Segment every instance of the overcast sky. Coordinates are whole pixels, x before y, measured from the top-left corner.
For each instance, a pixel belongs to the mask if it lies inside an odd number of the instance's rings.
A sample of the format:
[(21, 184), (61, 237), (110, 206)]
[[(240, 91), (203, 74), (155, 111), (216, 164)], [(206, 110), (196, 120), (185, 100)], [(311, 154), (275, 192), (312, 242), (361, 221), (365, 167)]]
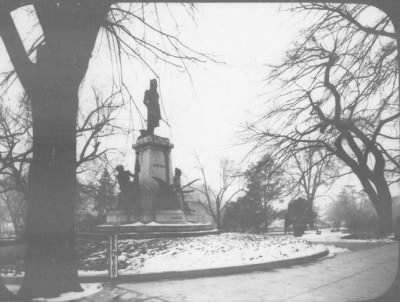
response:
[[(210, 62), (189, 65), (190, 76), (162, 63), (154, 62), (153, 66), (160, 78), (160, 90), (162, 105), (165, 110), (164, 118), (168, 120), (170, 127), (164, 123), (156, 130), (156, 134), (169, 137), (174, 144), (173, 157), (174, 166), (180, 167), (189, 179), (198, 177), (196, 153), (209, 173), (209, 177), (215, 180), (218, 176), (219, 164), (221, 160), (226, 158), (240, 162), (249, 148), (239, 146), (238, 132), (246, 121), (252, 121), (260, 112), (260, 106), (266, 101), (264, 94), (270, 89), (265, 82), (268, 72), (267, 65), (279, 62), (292, 42), (299, 33), (303, 18), (279, 11), (280, 5), (234, 3), (236, 4), (198, 4), (194, 22), (185, 14), (175, 14), (175, 18), (179, 21), (179, 38), (194, 49), (210, 54), (220, 63)], [(148, 88), (150, 79), (154, 77), (150, 71), (135, 65), (132, 69), (131, 79), (129, 83), (134, 98), (145, 114), (144, 106), (142, 103), (144, 92)], [(125, 161), (133, 169), (132, 154), (128, 154)], [(135, 123), (137, 131), (141, 126), (137, 117)]]

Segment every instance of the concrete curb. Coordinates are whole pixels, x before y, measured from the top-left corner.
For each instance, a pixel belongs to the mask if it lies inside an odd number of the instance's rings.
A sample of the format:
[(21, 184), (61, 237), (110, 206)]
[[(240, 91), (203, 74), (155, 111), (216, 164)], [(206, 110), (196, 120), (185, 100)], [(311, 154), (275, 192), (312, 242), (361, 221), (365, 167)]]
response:
[[(268, 262), (255, 264), (236, 266), (223, 267), (217, 268), (201, 269), (185, 271), (170, 271), (158, 273), (128, 274), (124, 275), (123, 274), (114, 279), (109, 278), (108, 275), (94, 275), (80, 276), (79, 279), (81, 283), (101, 282), (139, 282), (156, 281), (168, 279), (184, 279), (204, 277), (209, 277), (227, 275), (245, 273), (256, 271), (264, 271), (296, 265), (308, 263), (328, 255), (330, 250), (326, 247), (325, 250), (311, 255), (287, 259)], [(7, 284), (19, 284), (23, 277), (18, 277), (4, 276), (3, 281)]]
[(325, 250), (311, 255), (282, 260), (268, 262), (255, 264), (237, 266), (233, 266), (217, 268), (201, 269), (185, 271), (171, 271), (159, 273), (132, 274), (128, 275), (120, 275), (115, 280), (109, 279), (107, 281), (130, 282), (137, 282), (156, 281), (166, 279), (183, 279), (205, 277), (209, 277), (227, 275), (245, 273), (256, 271), (265, 271), (269, 270), (312, 262), (317, 259), (328, 255), (330, 251), (326, 248)]

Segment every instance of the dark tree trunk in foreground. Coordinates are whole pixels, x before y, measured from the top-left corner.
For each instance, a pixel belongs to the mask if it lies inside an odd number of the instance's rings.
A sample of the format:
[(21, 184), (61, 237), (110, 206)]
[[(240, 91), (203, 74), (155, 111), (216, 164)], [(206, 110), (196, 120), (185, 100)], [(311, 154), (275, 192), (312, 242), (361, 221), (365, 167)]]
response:
[[(385, 177), (385, 167), (386, 163), (382, 153), (373, 141), (366, 136), (353, 125), (347, 123), (346, 127), (341, 125), (343, 135), (339, 136), (335, 144), (336, 150), (332, 151), (349, 166), (358, 178), (365, 191), (372, 203), (377, 213), (379, 220), (379, 227), (378, 231), (380, 235), (385, 235), (389, 234), (393, 231), (392, 206), (392, 199), (388, 183)], [(368, 167), (367, 158), (360, 148), (355, 142), (353, 135), (361, 141), (367, 146), (366, 150), (374, 157), (374, 166)], [(348, 151), (343, 147), (343, 140), (346, 140), (349, 148), (356, 155), (356, 159), (351, 158)]]
[(34, 5), (44, 36), (44, 43), (38, 48), (37, 63), (32, 63), (27, 56), (9, 13), (1, 12), (1, 35), (17, 74), (31, 102), (33, 129), (33, 158), (29, 173), (29, 194), (26, 231), (27, 252), (25, 262), (25, 276), (20, 293), (20, 297), (56, 296), (64, 292), (81, 290), (78, 279), (75, 252), (74, 207), (76, 196), (76, 132), (79, 86), (86, 72), (99, 29), (108, 11), (108, 6), (99, 1), (72, 1), (57, 3), (53, 1), (41, 1)]
[(75, 122), (78, 102), (77, 89), (65, 87), (64, 81), (53, 80), (51, 89), (44, 89), (40, 101), (32, 98), (33, 110), (33, 160), (29, 173), (29, 197), (26, 238), (27, 242), (27, 252), (25, 270), (25, 277), (21, 294), (30, 296), (30, 292), (39, 295), (46, 291), (50, 295), (55, 295), (65, 291), (71, 291), (80, 289), (77, 277), (77, 269), (74, 252), (74, 207), (76, 192), (75, 169), (75, 154), (76, 150), (75, 129)]
[(14, 297), (14, 295), (8, 290), (4, 284), (0, 276), (0, 301), (8, 301), (13, 299)]

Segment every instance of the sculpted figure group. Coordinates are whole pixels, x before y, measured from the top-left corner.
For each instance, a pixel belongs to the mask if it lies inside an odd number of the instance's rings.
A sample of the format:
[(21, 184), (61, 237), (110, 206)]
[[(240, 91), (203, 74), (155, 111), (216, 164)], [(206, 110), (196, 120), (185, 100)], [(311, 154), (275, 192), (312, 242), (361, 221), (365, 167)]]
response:
[[(135, 174), (133, 174), (129, 171), (124, 169), (123, 165), (119, 165), (115, 168), (118, 173), (116, 177), (118, 182), (120, 191), (118, 207), (122, 210), (128, 210), (134, 207), (138, 208), (138, 198), (140, 193), (138, 179), (139, 175), (138, 160), (135, 166)], [(181, 204), (179, 196), (182, 192), (180, 178), (182, 173), (180, 169), (176, 168), (172, 186), (158, 177), (153, 177), (159, 185), (159, 189), (154, 201), (156, 209), (180, 209)], [(130, 181), (132, 177), (134, 181)]]

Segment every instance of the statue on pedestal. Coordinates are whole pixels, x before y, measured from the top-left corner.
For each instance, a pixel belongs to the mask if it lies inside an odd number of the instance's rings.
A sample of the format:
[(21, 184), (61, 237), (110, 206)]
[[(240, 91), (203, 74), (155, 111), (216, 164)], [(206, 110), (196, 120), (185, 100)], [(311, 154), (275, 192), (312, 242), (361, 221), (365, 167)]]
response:
[(131, 182), (131, 177), (135, 177), (136, 176), (129, 171), (123, 169), (125, 168), (121, 165), (117, 165), (116, 169), (118, 173), (117, 176), (117, 180), (120, 188), (119, 199), (118, 208), (122, 209), (127, 210), (130, 205), (134, 196), (135, 186), (135, 181)]
[(173, 178), (173, 182), (175, 190), (175, 192), (182, 192), (181, 182), (181, 178), (182, 172), (179, 168), (175, 168), (175, 174)]
[(193, 211), (185, 201), (184, 195), (188, 193), (191, 193), (195, 190), (187, 190), (186, 188), (193, 184), (194, 183), (200, 179), (196, 179), (183, 186), (182, 186), (181, 182), (182, 170), (178, 168), (175, 168), (175, 173), (173, 178), (173, 182), (174, 190), (180, 199), (182, 208), (185, 214), (187, 215), (191, 215)]
[(157, 81), (156, 79), (152, 79), (151, 81), (150, 79), (150, 89), (145, 91), (144, 101), (143, 101), (147, 108), (147, 129), (146, 134), (149, 135), (153, 135), (154, 133), (154, 129), (159, 126), (159, 122), (161, 119), (161, 115), (159, 101), (159, 96), (157, 90)]

